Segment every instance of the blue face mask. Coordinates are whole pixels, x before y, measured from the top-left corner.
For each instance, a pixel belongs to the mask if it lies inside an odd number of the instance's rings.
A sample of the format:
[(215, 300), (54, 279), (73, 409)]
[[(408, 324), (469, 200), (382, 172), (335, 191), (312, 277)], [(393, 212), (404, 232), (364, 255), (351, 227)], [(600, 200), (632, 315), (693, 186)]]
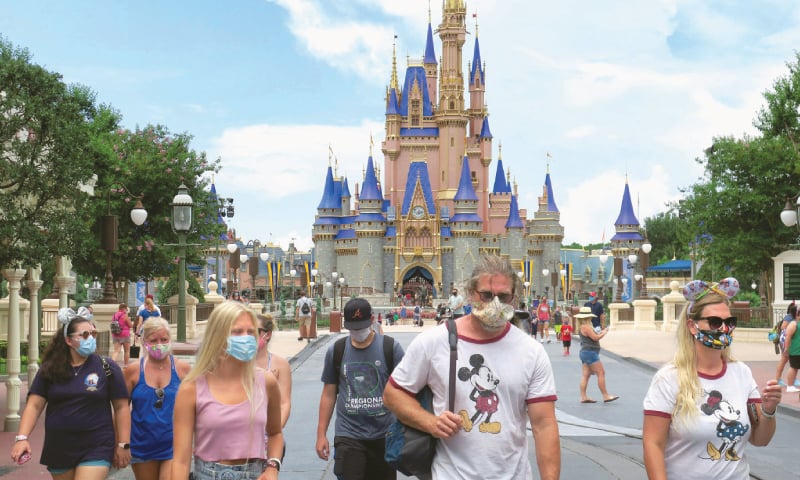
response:
[(75, 350), (79, 355), (83, 357), (87, 357), (92, 354), (96, 351), (96, 340), (93, 336), (89, 336), (89, 338), (80, 340), (80, 346)]
[(252, 360), (256, 354), (258, 346), (257, 342), (254, 336), (250, 335), (243, 335), (239, 336), (229, 336), (227, 342), (227, 348), (226, 352), (231, 356), (242, 362), (247, 362)]

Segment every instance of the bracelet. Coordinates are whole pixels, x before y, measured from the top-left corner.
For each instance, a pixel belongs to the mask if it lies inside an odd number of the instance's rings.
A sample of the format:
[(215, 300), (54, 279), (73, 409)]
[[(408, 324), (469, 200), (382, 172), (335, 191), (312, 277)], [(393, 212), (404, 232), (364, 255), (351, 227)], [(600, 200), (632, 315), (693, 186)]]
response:
[(764, 409), (762, 407), (762, 415), (766, 418), (770, 419), (774, 418), (777, 412), (777, 408), (774, 412), (769, 413)]
[(281, 470), (282, 463), (280, 459), (274, 457), (272, 458), (268, 458), (266, 462), (266, 466), (269, 467), (276, 468), (278, 472), (279, 471)]
[(27, 441), (29, 436), (20, 434), (15, 436), (15, 443), (21, 441)]

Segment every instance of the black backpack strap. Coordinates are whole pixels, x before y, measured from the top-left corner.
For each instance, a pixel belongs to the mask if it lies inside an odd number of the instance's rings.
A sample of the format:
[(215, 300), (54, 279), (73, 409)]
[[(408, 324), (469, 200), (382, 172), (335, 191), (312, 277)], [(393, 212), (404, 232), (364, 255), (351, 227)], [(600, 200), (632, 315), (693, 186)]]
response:
[(333, 354), (333, 363), (337, 378), (337, 395), (338, 393), (339, 384), (339, 380), (341, 373), (341, 365), (343, 360), (343, 356), (346, 345), (346, 341), (349, 339), (349, 335), (344, 337), (337, 340), (334, 345)]
[(449, 399), (449, 411), (453, 412), (454, 408), (456, 381), (455, 383), (456, 375), (457, 347), (457, 338), (458, 340), (457, 328), (455, 320), (450, 319), (447, 321), (448, 337), (448, 341), (450, 349), (449, 390), (448, 388)]
[(113, 372), (110, 367), (107, 360), (105, 356), (100, 356), (100, 357), (105, 374), (106, 378), (110, 378), (113, 376)]
[(390, 376), (394, 368), (393, 350), (394, 346), (394, 340), (391, 336), (383, 335), (383, 346), (385, 363), (387, 371)]

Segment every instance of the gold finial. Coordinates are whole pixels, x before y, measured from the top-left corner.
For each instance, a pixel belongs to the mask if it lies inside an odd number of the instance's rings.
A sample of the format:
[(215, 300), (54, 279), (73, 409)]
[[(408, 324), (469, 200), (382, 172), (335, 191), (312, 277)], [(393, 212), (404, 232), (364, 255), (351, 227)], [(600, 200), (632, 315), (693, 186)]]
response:
[(370, 143), (369, 156), (372, 157), (373, 153), (373, 149), (374, 143), (372, 134), (370, 131)]
[(502, 160), (502, 142), (503, 141), (499, 142), (499, 149), (498, 156), (498, 160)]
[(477, 40), (478, 36), (478, 19), (477, 8), (476, 10), (472, 15), (473, 18), (475, 22), (475, 37)]
[(507, 184), (509, 184), (511, 183), (511, 179), (510, 168), (506, 170), (506, 176)]
[(211, 185), (215, 184), (215, 177), (213, 173), (212, 174), (211, 184), (213, 184)]
[(390, 83), (390, 87), (395, 89), (397, 92), (398, 88), (397, 66), (396, 55), (396, 45), (398, 36), (395, 33), (393, 43), (392, 66), (392, 71)]
[(546, 158), (548, 159), (546, 163), (546, 173), (548, 174), (550, 173), (549, 169), (550, 165), (550, 162), (549, 162), (552, 157), (552, 156), (549, 151), (547, 152), (546, 153)]
[(429, 23), (430, 25), (432, 20), (431, 11), (431, 4), (430, 0), (428, 2), (428, 9)]

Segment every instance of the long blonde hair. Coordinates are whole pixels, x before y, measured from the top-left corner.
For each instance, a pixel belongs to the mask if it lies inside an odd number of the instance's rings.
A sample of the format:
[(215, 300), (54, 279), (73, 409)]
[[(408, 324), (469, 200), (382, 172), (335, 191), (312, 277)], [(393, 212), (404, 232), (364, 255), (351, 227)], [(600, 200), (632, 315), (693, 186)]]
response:
[[(677, 333), (677, 347), (672, 363), (676, 369), (678, 380), (678, 389), (675, 408), (673, 412), (673, 418), (679, 422), (686, 422), (698, 414), (698, 404), (703, 392), (697, 370), (696, 341), (694, 336), (689, 329), (688, 320), (699, 320), (705, 307), (709, 305), (723, 303), (730, 306), (729, 298), (714, 291), (711, 291), (695, 302), (690, 302), (683, 310), (679, 319)], [(734, 361), (729, 347), (719, 351), (723, 361), (728, 362)]]
[[(195, 364), (183, 381), (192, 381), (213, 371), (217, 368), (219, 360), (227, 354), (227, 341), (233, 324), (242, 314), (246, 314), (252, 322), (253, 328), (257, 330), (258, 326), (254, 312), (244, 304), (236, 301), (226, 301), (216, 305), (208, 321), (203, 340), (197, 355)], [(253, 396), (255, 381), (255, 363), (254, 359), (244, 364), (241, 381), (248, 399), (253, 407), (258, 403)]]

